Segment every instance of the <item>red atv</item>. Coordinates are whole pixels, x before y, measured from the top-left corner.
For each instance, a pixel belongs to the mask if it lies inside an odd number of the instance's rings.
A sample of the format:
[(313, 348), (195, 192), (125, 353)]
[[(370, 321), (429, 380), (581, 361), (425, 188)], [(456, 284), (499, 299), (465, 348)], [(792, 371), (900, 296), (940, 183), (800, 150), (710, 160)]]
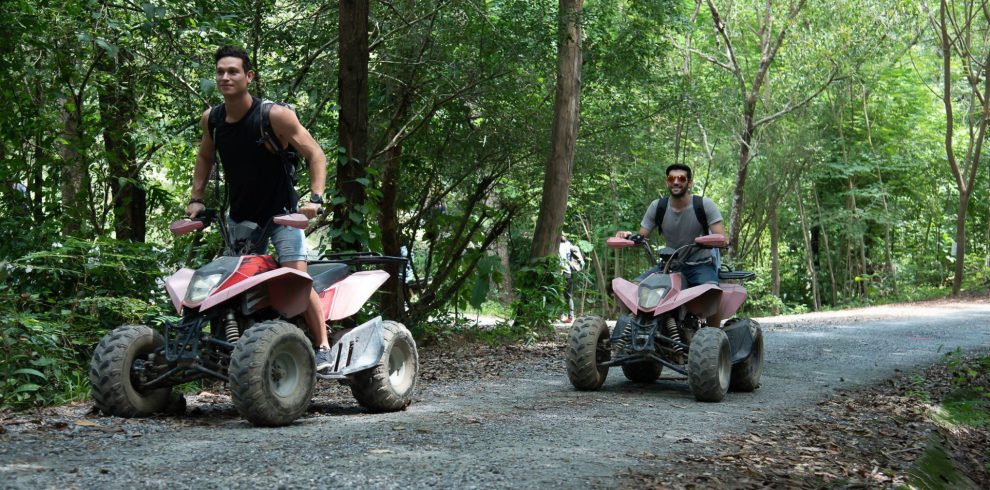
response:
[[(585, 316), (575, 321), (570, 332), (566, 353), (567, 374), (573, 386), (579, 390), (597, 390), (604, 382), (611, 366), (621, 366), (624, 374), (630, 381), (648, 383), (657, 380), (664, 366), (685, 376), (697, 401), (720, 402), (730, 388), (736, 391), (753, 391), (759, 386), (763, 365), (763, 339), (761, 327), (754, 320), (734, 318), (721, 325), (706, 325), (706, 318), (717, 312), (720, 318), (728, 318), (735, 314), (746, 298), (746, 289), (738, 284), (705, 284), (689, 287), (678, 269), (684, 257), (690, 257), (695, 248), (722, 248), (727, 243), (723, 235), (710, 235), (697, 238), (694, 243), (675, 250), (668, 248), (661, 250), (659, 262), (645, 237), (634, 235), (628, 239), (608, 238), (607, 245), (612, 249), (641, 245), (656, 266), (633, 282), (620, 278), (613, 279), (611, 286), (621, 313), (611, 333), (604, 319), (596, 316)], [(755, 276), (750, 272), (720, 271), (721, 280), (745, 280)]]
[[(271, 256), (250, 253), (272, 224), (305, 229), (308, 219), (299, 213), (274, 217), (263, 229), (250, 222), (229, 225), (212, 210), (197, 218), (177, 220), (169, 228), (176, 236), (199, 230), (216, 221), (227, 245), (227, 254), (195, 270), (184, 267), (166, 279), (165, 286), (181, 321), (164, 323), (160, 333), (144, 325), (124, 325), (108, 333), (94, 349), (89, 376), (95, 405), (106, 414), (127, 417), (144, 416), (159, 412), (185, 410), (184, 398), (171, 392), (176, 385), (207, 377), (228, 383), (234, 405), (242, 417), (259, 426), (288, 425), (305, 413), (310, 403), (317, 377), (339, 380), (349, 386), (358, 403), (374, 411), (395, 411), (410, 405), (418, 377), (418, 355), (414, 339), (403, 325), (377, 317), (357, 326), (346, 323), (390, 276), (383, 270), (358, 270), (365, 266), (399, 261), (401, 271), (406, 259), (365, 253), (334, 257), (308, 264), (308, 274), (278, 265)], [(327, 325), (341, 326), (331, 338), (333, 364), (328, 373), (317, 373), (313, 347), (303, 318), (311, 287), (320, 295)]]

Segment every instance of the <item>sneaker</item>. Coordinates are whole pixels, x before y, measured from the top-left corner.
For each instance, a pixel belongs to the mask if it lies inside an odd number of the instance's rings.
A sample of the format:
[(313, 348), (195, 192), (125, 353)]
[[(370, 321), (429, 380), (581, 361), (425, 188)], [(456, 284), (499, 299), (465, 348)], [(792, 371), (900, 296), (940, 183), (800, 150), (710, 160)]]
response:
[(319, 372), (329, 369), (332, 365), (331, 355), (331, 351), (329, 347), (320, 347), (316, 352), (316, 370)]

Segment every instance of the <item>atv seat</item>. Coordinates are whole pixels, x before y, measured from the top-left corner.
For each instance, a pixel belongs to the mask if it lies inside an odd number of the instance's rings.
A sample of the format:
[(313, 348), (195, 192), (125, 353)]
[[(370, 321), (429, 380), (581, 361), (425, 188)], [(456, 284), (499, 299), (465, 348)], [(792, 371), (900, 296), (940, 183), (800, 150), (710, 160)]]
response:
[(719, 270), (719, 279), (728, 281), (737, 280), (747, 280), (752, 278), (756, 276), (755, 272), (739, 271), (735, 271)]
[(316, 292), (320, 293), (349, 275), (349, 268), (346, 264), (338, 263), (318, 263), (308, 265), (308, 272), (313, 280), (313, 287)]

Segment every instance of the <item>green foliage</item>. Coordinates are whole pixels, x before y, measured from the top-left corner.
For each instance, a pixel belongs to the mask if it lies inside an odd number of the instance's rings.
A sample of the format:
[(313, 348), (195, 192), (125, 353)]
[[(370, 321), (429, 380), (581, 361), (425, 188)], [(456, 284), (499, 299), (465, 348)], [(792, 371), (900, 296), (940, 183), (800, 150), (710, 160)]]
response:
[(983, 427), (990, 426), (990, 377), (990, 356), (971, 357), (963, 354), (960, 348), (946, 354), (947, 365), (951, 378), (951, 382), (956, 388), (944, 397), (939, 407), (937, 414), (938, 419), (944, 424)]
[(139, 323), (148, 318), (164, 303), (157, 282), (163, 275), (163, 267), (170, 266), (159, 262), (159, 254), (152, 246), (107, 240), (78, 240), (70, 237), (63, 242), (51, 243), (50, 248), (33, 252), (2, 265), (5, 278), (0, 288), (0, 318), (3, 382), (0, 388), (0, 408), (20, 408), (67, 401), (88, 395), (88, 383), (85, 377), (92, 348), (108, 330), (125, 323)]
[(515, 278), (516, 298), (513, 304), (514, 320), (512, 331), (516, 336), (532, 341), (542, 338), (549, 338), (553, 333), (553, 321), (559, 313), (563, 305), (563, 297), (561, 286), (559, 259), (554, 254), (530, 264), (518, 270)]
[[(0, 41), (0, 68), (10, 82), (0, 88), (0, 288), (5, 369), (3, 405), (20, 407), (60, 400), (83, 392), (86, 354), (103, 332), (119, 323), (150, 321), (168, 313), (159, 280), (179, 264), (199, 265), (221, 251), (218, 233), (171, 238), (166, 227), (184, 209), (201, 131), (198, 117), (221, 99), (213, 79), (212, 53), (219, 44), (242, 44), (255, 59), (255, 95), (294, 104), (304, 125), (330, 157), (327, 203), (346, 202), (332, 191), (339, 156), (336, 43), (339, 25), (334, 5), (316, 2), (194, 2), (171, 0), (133, 5), (80, 0), (60, 3), (17, 1), (0, 3), (6, 30)], [(471, 337), (457, 319), (466, 310), (488, 309), (505, 274), (514, 277), (516, 304), (506, 305), (517, 321), (479, 332), (477, 339), (546, 337), (563, 303), (556, 263), (527, 263), (549, 146), (556, 64), (557, 4), (527, 0), (371, 3), (367, 176), (359, 180), (369, 198), (344, 216), (344, 226), (318, 225), (313, 236), (379, 252), (385, 242), (410, 249), (420, 289), (405, 306), (406, 320), (418, 335)], [(789, 107), (815, 92), (833, 69), (839, 77), (805, 105), (756, 130), (740, 216), (733, 217), (746, 249), (739, 268), (757, 271), (742, 314), (797, 313), (814, 307), (813, 279), (825, 309), (947, 295), (952, 281), (959, 192), (944, 155), (945, 112), (939, 97), (941, 50), (922, 10), (911, 2), (839, 2), (807, 2), (791, 26), (756, 102), (758, 118)], [(590, 0), (584, 3), (581, 114), (565, 227), (590, 261), (593, 249), (601, 256), (575, 280), (575, 300), (598, 309), (597, 264), (607, 280), (644, 270), (642, 254), (611, 255), (601, 244), (618, 230), (636, 230), (649, 202), (665, 193), (662, 169), (675, 160), (695, 167), (694, 192), (712, 198), (727, 219), (738, 172), (741, 89), (734, 75), (698, 53), (717, 58), (727, 46), (714, 35), (708, 5), (691, 2)], [(990, 284), (990, 192), (981, 168), (968, 209), (964, 288), (974, 290)], [(718, 2), (746, 80), (763, 57), (755, 35), (767, 2)], [(142, 190), (146, 200), (137, 212), (147, 225), (146, 246), (116, 242), (118, 220), (129, 224), (116, 192), (121, 186)], [(963, 79), (958, 79), (957, 142), (969, 141), (968, 122), (981, 120)], [(780, 295), (771, 295), (769, 217), (772, 208), (779, 227)], [(508, 251), (509, 271), (491, 252), (499, 240)], [(784, 24), (783, 6), (774, 1), (773, 36)], [(386, 230), (384, 216), (394, 206), (395, 230)], [(299, 187), (308, 188), (310, 175), (303, 170)], [(210, 186), (210, 203), (223, 200)]]

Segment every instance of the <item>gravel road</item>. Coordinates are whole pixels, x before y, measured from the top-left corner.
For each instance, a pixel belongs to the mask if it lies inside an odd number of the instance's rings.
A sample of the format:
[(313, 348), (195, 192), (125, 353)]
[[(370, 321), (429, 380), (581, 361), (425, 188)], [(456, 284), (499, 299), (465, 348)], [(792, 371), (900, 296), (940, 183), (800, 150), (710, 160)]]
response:
[(259, 429), (237, 419), (225, 396), (193, 398), (190, 413), (182, 417), (127, 420), (93, 415), (85, 403), (46, 415), (10, 417), (0, 425), (0, 487), (7, 488), (300, 488), (568, 488), (616, 485), (615, 476), (638, 464), (640, 458), (703, 450), (705, 444), (726, 433), (745, 432), (749, 426), (784, 411), (809, 407), (840, 390), (848, 390), (932, 363), (944, 352), (990, 345), (990, 302), (940, 302), (861, 309), (834, 313), (760, 319), (765, 331), (766, 361), (762, 387), (750, 394), (730, 393), (721, 404), (695, 403), (684, 380), (666, 376), (652, 386), (627, 383), (619, 369), (613, 369), (601, 391), (575, 392), (564, 373), (562, 346), (550, 346), (550, 355), (532, 356), (494, 377), (424, 383), (415, 403), (402, 413), (367, 415), (350, 398), (346, 388), (336, 386), (322, 390), (309, 414), (288, 428)]

